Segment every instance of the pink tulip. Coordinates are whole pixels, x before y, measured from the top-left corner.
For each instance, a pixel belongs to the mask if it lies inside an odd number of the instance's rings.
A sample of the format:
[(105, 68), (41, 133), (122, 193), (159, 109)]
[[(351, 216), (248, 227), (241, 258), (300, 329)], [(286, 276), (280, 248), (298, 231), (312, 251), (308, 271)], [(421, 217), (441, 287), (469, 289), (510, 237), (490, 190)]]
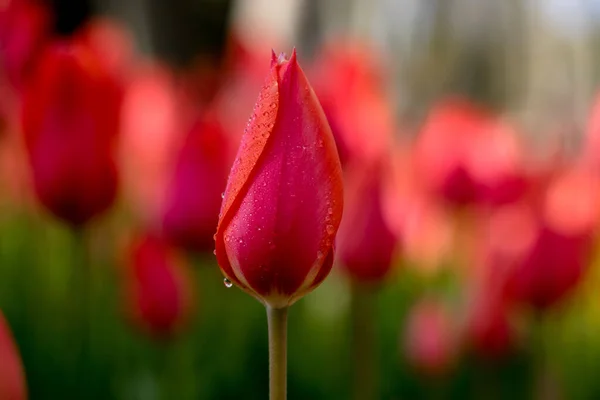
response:
[(460, 206), (475, 204), (502, 204), (518, 200), (526, 189), (527, 183), (524, 175), (520, 145), (513, 130), (496, 116), (484, 109), (463, 99), (446, 99), (432, 108), (423, 126), (416, 145), (416, 159), (420, 175), (429, 189), (450, 204)]
[(295, 50), (290, 59), (273, 54), (270, 73), (262, 89), (245, 132), (226, 187), (216, 235), (216, 256), (225, 277), (273, 309), (287, 307), (320, 284), (329, 273), (333, 263), (334, 253), (333, 245), (342, 215), (343, 197), (341, 168), (332, 134), (318, 101), (296, 59)]
[(167, 191), (162, 217), (162, 225), (165, 236), (174, 243), (186, 249), (196, 251), (210, 251), (214, 245), (213, 233), (218, 221), (218, 216), (221, 204), (221, 194), (225, 188), (230, 162), (230, 145), (229, 140), (214, 113), (209, 112), (200, 118), (190, 131), (177, 157), (172, 176)]
[(345, 211), (340, 228), (337, 244), (339, 257), (345, 272), (354, 280), (361, 282), (380, 282), (387, 276), (392, 267), (393, 257), (397, 241), (395, 236), (384, 219), (382, 207), (382, 167), (378, 165), (366, 166), (356, 164), (353, 168), (347, 168), (345, 184)]
[(403, 339), (403, 347), (408, 361), (412, 367), (422, 374), (433, 377), (439, 377), (448, 373), (455, 362), (455, 352), (456, 348), (454, 327), (450, 316), (442, 304), (430, 299), (425, 299), (416, 304), (411, 310), (407, 320), (405, 335)]
[(348, 162), (370, 162), (382, 158), (391, 144), (395, 128), (393, 112), (384, 90), (383, 71), (377, 57), (367, 46), (336, 42), (323, 48), (320, 55), (316, 57), (317, 64), (314, 68), (315, 82), (315, 90), (331, 125), (343, 166)]
[(192, 292), (184, 261), (166, 242), (151, 234), (147, 234), (138, 237), (131, 243), (128, 249), (125, 270), (125, 292), (127, 303), (127, 310), (137, 325), (152, 336), (162, 339), (169, 338), (185, 325), (191, 311), (192, 299)]

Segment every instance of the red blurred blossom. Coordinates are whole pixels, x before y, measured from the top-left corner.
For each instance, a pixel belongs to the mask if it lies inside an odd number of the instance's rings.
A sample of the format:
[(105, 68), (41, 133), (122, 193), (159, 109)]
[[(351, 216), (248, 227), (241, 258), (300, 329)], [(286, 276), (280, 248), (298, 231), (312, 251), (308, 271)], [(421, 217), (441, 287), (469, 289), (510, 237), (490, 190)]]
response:
[(376, 283), (382, 281), (390, 272), (397, 241), (396, 237), (389, 227), (383, 215), (382, 194), (382, 164), (375, 164), (367, 166), (360, 164), (347, 169), (345, 175), (345, 211), (338, 235), (337, 246), (338, 257), (345, 272), (354, 280), (366, 283)]
[(296, 59), (295, 50), (288, 61), (282, 54), (278, 59), (273, 53), (270, 72), (250, 118), (228, 180), (216, 235), (216, 255), (224, 276), (271, 308), (287, 307), (320, 284), (330, 272), (334, 256), (333, 245), (342, 214), (343, 196), (341, 167), (330, 128), (317, 99)]
[(8, 325), (1, 312), (0, 313), (0, 398), (4, 400), (27, 400), (27, 389), (23, 367), (19, 353)]
[(137, 237), (133, 240), (128, 248), (125, 269), (125, 284), (126, 308), (135, 323), (142, 329), (158, 339), (168, 339), (178, 332), (188, 320), (192, 307), (192, 289), (187, 265), (184, 261), (169, 244), (157, 236), (150, 234), (145, 234)]
[(81, 225), (108, 209), (115, 199), (117, 188), (117, 171), (113, 153), (114, 143), (117, 136), (121, 93), (120, 88), (111, 75), (105, 71), (93, 52), (75, 41), (55, 41), (42, 55), (24, 98), (22, 117), (23, 131), (37, 197), (44, 206), (59, 218), (73, 225)]
[(501, 277), (496, 270), (487, 269), (479, 281), (474, 281), (472, 296), (467, 299), (466, 322), (463, 334), (466, 346), (481, 358), (490, 361), (496, 361), (508, 356), (515, 350), (518, 343), (518, 333), (511, 314), (510, 304), (504, 295)]
[(422, 299), (410, 311), (406, 324), (406, 328), (403, 338), (402, 347), (406, 355), (407, 360), (411, 366), (421, 374), (432, 377), (439, 377), (449, 373), (456, 360), (456, 346), (455, 327), (448, 311), (443, 304), (433, 299)]
[(342, 165), (349, 161), (356, 162), (377, 160), (385, 155), (391, 143), (395, 127), (393, 112), (384, 92), (384, 83), (383, 70), (377, 56), (368, 46), (353, 43), (334, 42), (324, 47), (316, 58), (317, 63), (314, 67), (315, 90), (330, 124), (335, 138)]
[(450, 217), (443, 207), (439, 206), (423, 188), (414, 166), (414, 154), (409, 144), (403, 143), (397, 145), (389, 159), (390, 163), (384, 174), (382, 202), (383, 206), (383, 215), (387, 224), (395, 235), (400, 238), (403, 258), (410, 261), (409, 265), (417, 265), (421, 271), (429, 273), (435, 272), (449, 254), (452, 241), (452, 228)]
[(213, 112), (208, 112), (199, 119), (190, 131), (178, 154), (172, 177), (167, 189), (162, 218), (163, 231), (167, 238), (178, 245), (189, 250), (198, 251), (211, 251), (214, 247), (214, 231), (218, 221), (218, 216), (221, 204), (221, 193), (224, 191), (231, 162), (230, 142), (223, 129)]
[(0, 5), (0, 71), (4, 72), (10, 82), (15, 88), (20, 89), (27, 79), (35, 64), (38, 56), (46, 43), (51, 32), (52, 17), (49, 8), (44, 1), (30, 0), (4, 0)]
[(522, 303), (526, 303), (539, 310), (544, 310), (559, 302), (575, 288), (585, 272), (590, 261), (592, 243), (597, 229), (600, 195), (598, 183), (593, 175), (578, 167), (571, 167), (553, 178), (539, 203), (516, 205), (506, 209), (498, 210), (494, 216), (490, 228), (490, 241), (487, 251), (487, 262), (506, 274), (505, 278), (506, 292), (510, 299)]
[(419, 170), (428, 188), (450, 204), (459, 206), (477, 203), (492, 204), (502, 204), (518, 200), (527, 188), (527, 181), (522, 163), (521, 146), (513, 129), (499, 118), (488, 111), (464, 99), (451, 98), (440, 102), (432, 108), (423, 126), (416, 145), (416, 159)]
[(154, 63), (147, 63), (137, 67), (133, 76), (125, 91), (123, 102), (121, 124), (121, 135), (119, 145), (119, 163), (125, 195), (137, 214), (145, 223), (158, 224), (164, 208), (165, 197), (178, 152), (184, 142), (189, 122), (192, 118), (178, 89), (175, 75), (167, 67)]

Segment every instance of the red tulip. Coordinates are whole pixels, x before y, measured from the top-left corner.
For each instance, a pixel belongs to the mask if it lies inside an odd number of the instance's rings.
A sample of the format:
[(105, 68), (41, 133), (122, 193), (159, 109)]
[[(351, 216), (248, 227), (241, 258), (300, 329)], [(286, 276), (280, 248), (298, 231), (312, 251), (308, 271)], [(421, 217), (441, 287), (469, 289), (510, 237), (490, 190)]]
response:
[(176, 244), (186, 249), (198, 251), (207, 251), (213, 248), (214, 244), (213, 233), (218, 221), (218, 215), (221, 203), (221, 194), (225, 188), (230, 162), (229, 142), (219, 122), (212, 113), (208, 113), (200, 119), (190, 131), (183, 146), (178, 155), (173, 175), (167, 190), (163, 216), (163, 229), (166, 237)]
[(0, 313), (0, 398), (4, 400), (23, 400), (27, 399), (27, 390), (22, 363), (17, 349), (8, 325), (1, 312)]
[(120, 103), (120, 94), (118, 86), (110, 74), (106, 73), (94, 53), (74, 41), (55, 42), (43, 53), (24, 98), (22, 119), (24, 135), (36, 193), (41, 203), (57, 217), (74, 225), (81, 225), (110, 207), (115, 197), (117, 188), (117, 174), (113, 151), (114, 140), (117, 134)]
[(477, 354), (485, 359), (496, 360), (508, 355), (514, 349), (516, 341), (516, 333), (510, 321), (507, 307), (496, 300), (484, 298), (473, 304), (473, 308), (469, 317), (467, 328), (467, 339), (470, 345)]
[(144, 235), (135, 239), (129, 248), (126, 262), (125, 291), (128, 311), (137, 325), (153, 336), (159, 338), (168, 338), (177, 332), (185, 323), (191, 311), (191, 288), (187, 274), (187, 265), (167, 243), (153, 235)]
[(225, 277), (272, 308), (286, 307), (319, 285), (330, 272), (334, 256), (333, 242), (342, 216), (343, 196), (341, 168), (332, 134), (318, 101), (296, 59), (295, 50), (290, 59), (273, 55), (270, 74), (261, 92), (242, 139), (241, 145), (231, 171), (224, 197), (216, 235), (216, 256)]
[(536, 210), (537, 224), (534, 237), (530, 246), (513, 265), (509, 273), (507, 288), (509, 295), (516, 300), (527, 303), (538, 309), (545, 309), (555, 304), (568, 295), (577, 285), (585, 272), (590, 261), (593, 239), (597, 226), (600, 208), (600, 193), (598, 184), (594, 177), (587, 172), (576, 169), (571, 169), (556, 177), (550, 184), (541, 206)]
[(506, 295), (514, 301), (531, 305), (536, 309), (543, 310), (557, 303), (573, 290), (581, 279), (590, 260), (590, 251), (598, 220), (600, 194), (598, 185), (592, 175), (577, 168), (572, 168), (552, 178), (546, 190), (538, 201), (500, 208), (491, 216), (490, 223), (489, 241), (485, 253), (485, 262), (492, 268), (502, 272), (497, 281), (505, 285)]
[(465, 100), (451, 99), (440, 103), (432, 109), (424, 124), (417, 143), (416, 154), (419, 171), (429, 189), (451, 204), (460, 206), (481, 203), (502, 204), (518, 200), (526, 188), (526, 184), (521, 167), (520, 147), (513, 130), (487, 111)]
[(392, 232), (384, 219), (382, 205), (382, 173), (380, 165), (368, 166), (358, 165), (346, 170), (345, 193), (345, 211), (340, 228), (337, 242), (338, 246), (337, 250), (342, 266), (351, 278), (360, 282), (377, 282), (382, 280), (390, 271), (396, 246), (396, 237)]
[(449, 314), (442, 304), (430, 299), (426, 299), (419, 302), (412, 308), (408, 317), (403, 346), (408, 361), (416, 370), (427, 376), (438, 377), (449, 372), (455, 360), (455, 346), (454, 327)]
[(0, 70), (4, 72), (13, 86), (20, 89), (34, 66), (37, 58), (46, 42), (51, 29), (51, 18), (50, 11), (44, 1), (30, 0), (5, 0), (0, 6)]
[(376, 55), (367, 46), (357, 46), (355, 42), (350, 45), (342, 43), (334, 43), (323, 49), (322, 54), (315, 59), (319, 61), (315, 68), (315, 90), (330, 123), (342, 163), (377, 160), (383, 157), (391, 143), (395, 127), (393, 113), (389, 102), (386, 98), (383, 85), (383, 72)]

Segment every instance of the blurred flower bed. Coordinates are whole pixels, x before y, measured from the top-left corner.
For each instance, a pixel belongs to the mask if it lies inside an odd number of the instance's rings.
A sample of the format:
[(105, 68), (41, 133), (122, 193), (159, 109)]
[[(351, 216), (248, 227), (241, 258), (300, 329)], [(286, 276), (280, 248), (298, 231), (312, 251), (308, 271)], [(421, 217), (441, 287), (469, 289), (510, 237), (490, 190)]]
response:
[[(214, 240), (225, 184), (253, 106), (269, 71), (270, 49), (231, 31), (221, 65), (199, 62), (181, 69), (139, 51), (128, 26), (115, 19), (93, 18), (66, 36), (53, 32), (53, 11), (44, 1), (10, 0), (0, 3), (0, 223), (0, 399), (264, 399), (268, 390), (268, 347), (264, 308), (223, 278), (214, 255)], [(372, 383), (376, 398), (496, 398), (591, 399), (600, 397), (600, 385), (594, 373), (600, 368), (600, 311), (597, 233), (600, 222), (600, 104), (590, 104), (581, 147), (575, 151), (559, 142), (539, 146), (528, 138), (525, 126), (510, 115), (462, 94), (438, 95), (416, 123), (398, 118), (389, 92), (386, 59), (371, 44), (348, 38), (321, 44), (313, 58), (298, 55), (332, 129), (343, 170), (345, 203), (332, 273), (319, 288), (297, 303), (289, 315), (289, 399), (358, 399), (362, 379)]]

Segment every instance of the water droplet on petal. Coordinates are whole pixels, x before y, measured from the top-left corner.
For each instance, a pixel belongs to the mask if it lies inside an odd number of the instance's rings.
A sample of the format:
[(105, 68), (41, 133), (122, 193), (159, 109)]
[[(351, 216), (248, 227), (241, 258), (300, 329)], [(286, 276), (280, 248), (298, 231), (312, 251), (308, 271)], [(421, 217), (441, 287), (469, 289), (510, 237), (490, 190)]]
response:
[(223, 191), (221, 194), (221, 198), (224, 199), (225, 195), (225, 194)]
[(213, 250), (213, 255), (215, 255), (216, 257), (217, 253), (216, 250), (217, 249)]
[(329, 215), (333, 214), (333, 208), (329, 207), (328, 210), (328, 214), (331, 214)]
[(239, 242), (240, 244), (244, 242), (243, 241), (242, 239), (239, 239)]
[(332, 235), (335, 231), (335, 229), (333, 225), (329, 224), (326, 226), (326, 230), (329, 235)]
[(233, 284), (229, 279), (225, 278), (224, 278), (223, 282), (226, 288), (230, 288), (234, 285)]
[(275, 102), (271, 102), (273, 103), (270, 103), (269, 107), (273, 109), (276, 107), (276, 103)]

